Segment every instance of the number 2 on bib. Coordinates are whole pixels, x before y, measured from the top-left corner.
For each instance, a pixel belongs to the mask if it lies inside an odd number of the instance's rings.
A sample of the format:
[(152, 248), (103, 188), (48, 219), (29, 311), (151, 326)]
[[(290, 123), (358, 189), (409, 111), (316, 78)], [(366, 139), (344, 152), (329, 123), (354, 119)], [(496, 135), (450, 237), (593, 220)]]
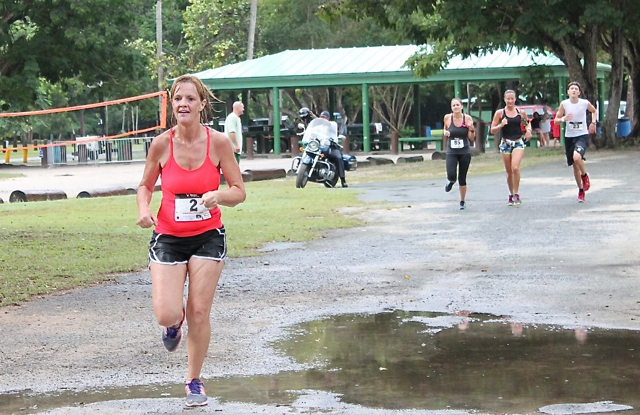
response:
[(176, 221), (179, 222), (202, 221), (211, 218), (211, 213), (204, 205), (202, 202), (202, 194), (176, 194), (175, 199), (175, 209), (174, 216)]

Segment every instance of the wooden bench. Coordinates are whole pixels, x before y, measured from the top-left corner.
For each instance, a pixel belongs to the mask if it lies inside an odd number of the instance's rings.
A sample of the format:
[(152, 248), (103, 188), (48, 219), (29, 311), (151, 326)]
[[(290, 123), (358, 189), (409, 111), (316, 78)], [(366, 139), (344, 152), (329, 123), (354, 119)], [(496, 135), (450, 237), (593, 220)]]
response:
[(398, 137), (399, 147), (399, 151), (404, 151), (404, 142), (409, 144), (414, 143), (424, 143), (426, 146), (422, 148), (428, 149), (430, 143), (435, 143), (435, 151), (442, 151), (443, 135), (442, 137), (443, 130), (432, 130), (432, 137)]
[[(370, 151), (376, 151), (389, 150), (391, 146), (391, 139), (389, 134), (370, 134)], [(351, 134), (347, 136), (349, 146), (348, 151), (364, 151), (363, 140), (363, 136), (356, 134)]]

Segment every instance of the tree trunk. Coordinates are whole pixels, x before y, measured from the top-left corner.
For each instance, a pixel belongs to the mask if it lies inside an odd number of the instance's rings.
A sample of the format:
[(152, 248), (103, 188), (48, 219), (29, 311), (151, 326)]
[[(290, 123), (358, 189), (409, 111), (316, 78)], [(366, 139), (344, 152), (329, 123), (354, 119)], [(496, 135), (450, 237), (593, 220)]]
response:
[(250, 7), (250, 21), (248, 37), (247, 56), (247, 60), (252, 60), (254, 53), (255, 35), (255, 31), (257, 16), (257, 0), (252, 0)]
[(624, 36), (622, 28), (618, 28), (612, 32), (611, 47), (610, 46), (611, 64), (610, 85), (609, 89), (610, 93), (609, 102), (605, 116), (605, 122), (603, 128), (603, 135), (599, 143), (595, 143), (599, 148), (602, 144), (607, 147), (615, 147), (617, 143), (615, 135), (615, 128), (617, 121), (620, 104), (620, 98), (622, 93), (624, 77), (624, 59), (623, 46)]
[(86, 126), (84, 114), (84, 110), (80, 110), (79, 113), (80, 132), (80, 136), (86, 136)]
[(629, 85), (632, 91), (631, 96), (627, 98), (627, 112), (631, 120), (632, 129), (631, 134), (634, 138), (640, 136), (640, 62), (637, 61), (633, 71), (629, 73)]
[[(597, 50), (600, 30), (596, 27), (594, 27), (586, 34), (582, 42), (584, 46), (579, 49), (564, 40), (559, 41), (560, 49), (554, 49), (554, 53), (564, 62), (567, 68), (571, 82), (578, 82), (581, 86), (581, 97), (590, 100), (593, 104), (597, 101), (596, 97), (597, 85)], [(584, 60), (584, 65), (581, 61)]]
[(627, 66), (626, 66), (629, 76), (629, 84), (627, 100), (627, 109), (626, 114), (630, 117), (632, 129), (631, 134), (632, 136), (637, 137), (640, 133), (640, 41), (627, 40), (626, 45), (625, 54)]
[[(594, 106), (597, 102), (597, 55), (600, 36), (600, 27), (594, 26), (585, 33), (585, 45), (582, 50), (584, 55), (584, 65), (585, 85), (582, 92), (582, 98), (588, 99)], [(620, 42), (620, 48), (622, 47), (621, 39), (616, 42)]]

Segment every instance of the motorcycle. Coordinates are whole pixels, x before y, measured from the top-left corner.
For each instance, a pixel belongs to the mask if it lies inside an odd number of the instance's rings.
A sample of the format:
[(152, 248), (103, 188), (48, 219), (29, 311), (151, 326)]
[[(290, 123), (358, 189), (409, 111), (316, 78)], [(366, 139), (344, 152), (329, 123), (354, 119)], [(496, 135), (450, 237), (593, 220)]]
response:
[[(292, 170), (296, 175), (296, 188), (304, 188), (308, 181), (323, 183), (326, 187), (331, 188), (335, 186), (339, 178), (337, 166), (327, 157), (332, 148), (342, 149), (342, 147), (338, 142), (337, 132), (335, 127), (330, 121), (320, 118), (314, 118), (304, 130), (302, 138), (302, 146), (304, 147), (302, 155), (293, 159), (292, 164)], [(351, 155), (342, 155), (342, 161), (346, 172), (357, 169), (357, 161), (355, 156)]]

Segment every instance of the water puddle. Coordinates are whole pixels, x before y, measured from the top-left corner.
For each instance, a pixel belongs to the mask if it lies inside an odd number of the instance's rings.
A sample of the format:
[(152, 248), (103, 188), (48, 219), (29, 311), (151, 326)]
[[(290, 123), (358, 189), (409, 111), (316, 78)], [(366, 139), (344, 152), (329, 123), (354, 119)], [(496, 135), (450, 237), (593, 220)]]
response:
[[(292, 328), (286, 339), (273, 345), (300, 363), (312, 365), (317, 368), (299, 372), (287, 372), (269, 376), (239, 377), (206, 380), (207, 390), (214, 391), (217, 402), (241, 402), (262, 405), (291, 405), (303, 391), (319, 391), (337, 394), (341, 403), (368, 408), (441, 410), (450, 409), (500, 414), (547, 413), (558, 414), (611, 413), (617, 410), (640, 408), (640, 367), (637, 348), (640, 343), (640, 333), (631, 331), (525, 325), (486, 315), (451, 315), (419, 312), (396, 311), (372, 315), (344, 315), (306, 323)], [(89, 393), (64, 392), (36, 396), (25, 391), (0, 396), (0, 407), (9, 412), (31, 413), (45, 409), (119, 399), (183, 397), (182, 385), (154, 385), (100, 390)]]

